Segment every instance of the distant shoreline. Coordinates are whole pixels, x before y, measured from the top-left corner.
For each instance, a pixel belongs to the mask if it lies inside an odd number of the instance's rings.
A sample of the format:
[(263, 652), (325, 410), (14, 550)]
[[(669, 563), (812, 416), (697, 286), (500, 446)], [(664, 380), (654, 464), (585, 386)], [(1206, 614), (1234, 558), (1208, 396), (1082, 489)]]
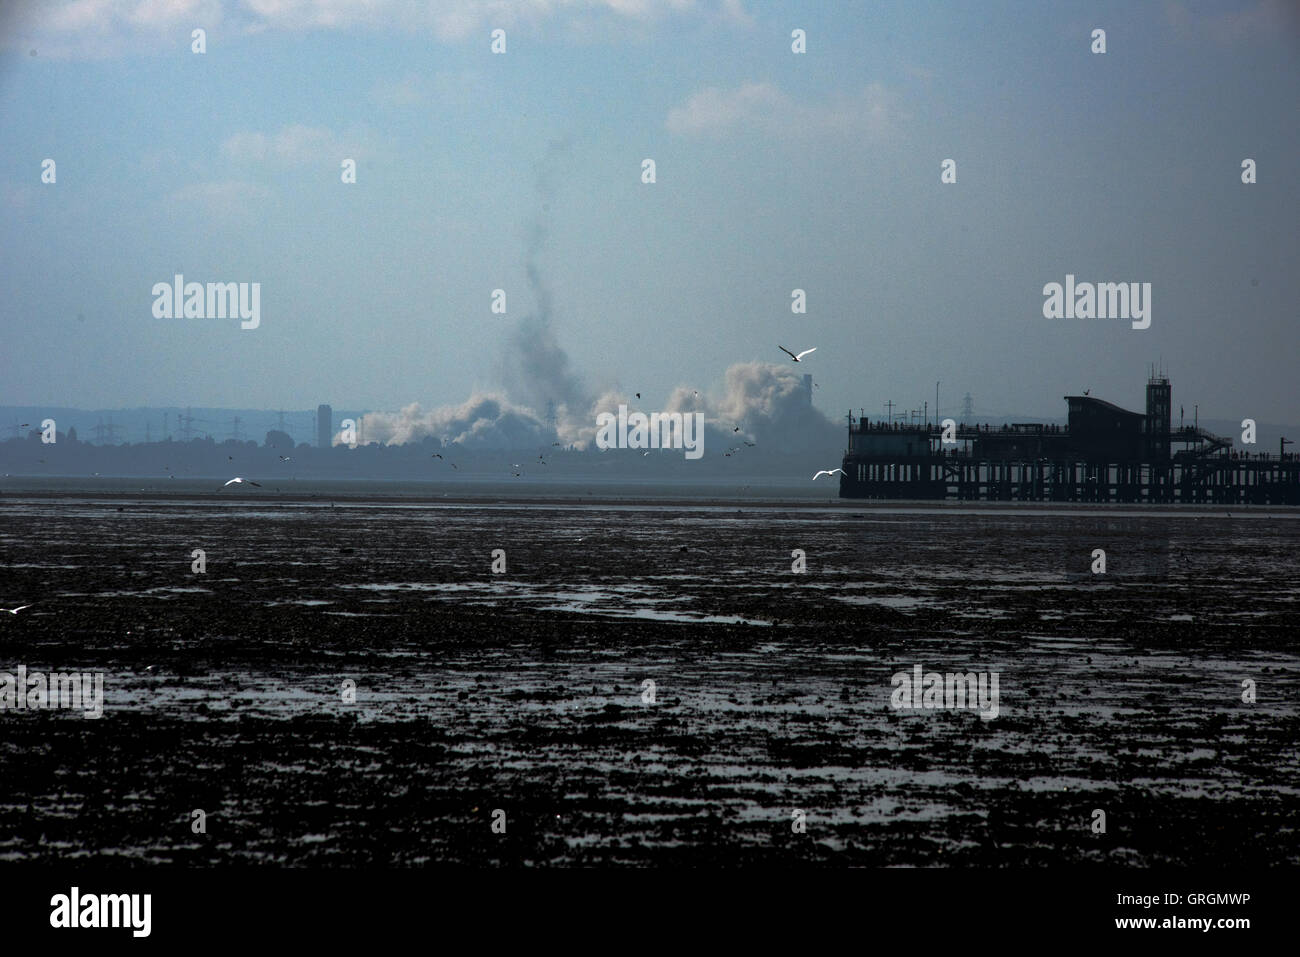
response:
[[(349, 488), (298, 490), (292, 492), (222, 491), (191, 488), (170, 490), (0, 488), (0, 507), (25, 501), (55, 502), (76, 501), (229, 508), (234, 507), (280, 508), (357, 506), (426, 507), (440, 506), (508, 508), (529, 507), (701, 508), (833, 510), (881, 514), (952, 514), (956, 513), (1044, 515), (1114, 514), (1163, 516), (1300, 519), (1300, 506), (1276, 506), (1189, 504), (863, 500), (770, 494), (775, 490), (755, 490), (753, 496), (694, 494), (665, 494), (661, 486), (644, 495), (573, 491), (581, 484), (569, 483), (549, 494), (505, 494), (498, 488), (485, 488), (480, 492), (466, 492), (463, 487), (451, 492), (405, 490), (381, 491), (385, 483), (339, 482)], [(369, 489), (357, 487), (370, 484), (381, 487)]]

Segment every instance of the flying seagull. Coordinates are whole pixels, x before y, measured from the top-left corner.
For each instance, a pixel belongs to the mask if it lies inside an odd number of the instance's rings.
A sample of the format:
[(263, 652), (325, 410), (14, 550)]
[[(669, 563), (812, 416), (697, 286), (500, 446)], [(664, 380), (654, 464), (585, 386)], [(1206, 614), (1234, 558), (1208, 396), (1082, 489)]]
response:
[(5, 611), (13, 615), (17, 615), (18, 612), (33, 605), (27, 603), (26, 605), (18, 606), (12, 609), (0, 609), (0, 611)]
[(792, 357), (793, 361), (800, 362), (803, 356), (807, 355), (816, 350), (816, 347), (804, 351), (797, 354), (794, 353), (782, 346), (778, 346), (781, 350)]
[(1090, 394), (1090, 389), (1086, 389), (1082, 391), (1084, 395), (1087, 396)]
[(844, 471), (841, 467), (833, 470), (819, 470), (813, 477), (814, 481), (823, 474), (830, 476), (838, 472), (844, 475)]
[(260, 484), (252, 481), (244, 479), (241, 477), (235, 477), (228, 481), (222, 486), (223, 488), (232, 484), (247, 484), (261, 488)]
[(435, 453), (430, 456), (432, 457), (441, 460), (443, 459), (443, 455)]

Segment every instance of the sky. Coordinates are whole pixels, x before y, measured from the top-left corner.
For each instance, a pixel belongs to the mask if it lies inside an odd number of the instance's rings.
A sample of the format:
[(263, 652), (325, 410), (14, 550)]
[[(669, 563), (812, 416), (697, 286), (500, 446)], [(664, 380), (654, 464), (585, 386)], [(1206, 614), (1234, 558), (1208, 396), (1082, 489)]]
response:
[[(547, 395), (593, 427), (595, 406), (640, 394), (643, 409), (678, 407), (697, 389), (725, 408), (734, 382), (790, 381), (790, 372), (814, 374), (816, 407), (838, 423), (847, 410), (933, 407), (957, 415), (968, 391), (978, 414), (1064, 415), (1063, 396), (1084, 391), (1141, 411), (1148, 365), (1159, 362), (1173, 379), (1174, 405), (1198, 403), (1203, 417), (1297, 423), (1297, 359), (1300, 355), (1300, 135), (1300, 16), (1287, 1), (782, 3), (747, 0), (392, 0), (77, 0), (6, 5), (0, 17), (1, 405), (335, 408), (458, 410), (497, 393), (540, 416)], [(1045, 318), (1045, 284), (1075, 281), (1151, 283), (1151, 327), (1122, 320)], [(261, 321), (155, 317), (153, 287), (180, 273), (187, 282), (259, 282)], [(818, 349), (796, 368), (777, 348)], [(356, 160), (356, 183), (342, 183), (342, 160)], [(792, 290), (805, 290), (807, 313), (792, 313)], [(491, 312), (493, 290), (506, 291), (506, 314)], [(205, 30), (206, 53), (192, 53), (192, 30)], [(1256, 161), (1256, 183), (1241, 182), (1245, 158)], [(505, 53), (491, 52), (493, 29), (505, 30)], [(806, 31), (806, 53), (792, 52), (793, 30)], [(943, 160), (955, 160), (955, 183), (941, 182)], [(642, 182), (643, 159), (654, 159), (655, 183)], [(55, 160), (55, 183), (42, 182), (43, 160)], [(1105, 53), (1093, 53), (1095, 29), (1105, 29)]]

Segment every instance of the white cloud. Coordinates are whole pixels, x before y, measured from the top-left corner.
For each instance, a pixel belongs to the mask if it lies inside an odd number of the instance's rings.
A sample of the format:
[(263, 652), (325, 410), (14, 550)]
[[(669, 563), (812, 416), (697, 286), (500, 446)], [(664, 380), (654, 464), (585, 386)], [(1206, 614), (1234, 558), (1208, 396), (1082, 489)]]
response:
[(747, 27), (754, 24), (753, 18), (744, 8), (742, 0), (722, 0), (721, 9), (722, 19)]
[(255, 131), (242, 131), (231, 135), (222, 142), (220, 149), (223, 156), (236, 162), (271, 163), (284, 168), (322, 164), (336, 165), (344, 158), (358, 159), (373, 156), (374, 152), (361, 136), (340, 137), (327, 128), (293, 124), (269, 135)]
[(712, 13), (731, 23), (749, 24), (742, 0), (151, 0), (27, 0), (11, 10), (13, 27), (0, 35), (0, 46), (17, 49), (30, 46), (49, 58), (101, 58), (131, 51), (188, 49), (190, 28), (201, 27), (210, 32), (220, 24), (226, 36), (279, 31), (366, 29), (429, 32), (442, 41), (461, 41), (479, 35), (485, 41), (490, 28), (535, 25), (554, 18), (572, 22), (594, 14), (625, 22), (652, 23), (667, 17), (697, 12)]
[(124, 20), (142, 27), (154, 29), (168, 29), (178, 26), (209, 28), (222, 19), (222, 6), (220, 0), (138, 0), (133, 3), (121, 3), (117, 7), (125, 7)]
[(191, 210), (198, 209), (211, 217), (220, 219), (253, 220), (262, 212), (272, 196), (270, 190), (256, 183), (230, 180), (202, 182), (181, 187), (168, 195), (167, 199), (170, 204)]
[(44, 59), (102, 59), (141, 49), (166, 50), (189, 49), (191, 29), (201, 27), (211, 32), (223, 23), (228, 0), (20, 0), (5, 11), (6, 24), (0, 34), (0, 47), (26, 53), (33, 50)]
[(667, 131), (677, 135), (719, 137), (755, 132), (770, 137), (796, 141), (826, 135), (857, 134), (879, 137), (890, 136), (907, 116), (899, 110), (896, 95), (880, 84), (871, 84), (856, 95), (842, 96), (822, 103), (800, 103), (770, 82), (745, 83), (733, 89), (708, 87), (690, 96), (684, 104), (669, 111), (666, 122)]
[(114, 7), (112, 0), (76, 0), (61, 6), (52, 5), (48, 10), (47, 26), (56, 31), (75, 31), (90, 28), (100, 28), (111, 19)]

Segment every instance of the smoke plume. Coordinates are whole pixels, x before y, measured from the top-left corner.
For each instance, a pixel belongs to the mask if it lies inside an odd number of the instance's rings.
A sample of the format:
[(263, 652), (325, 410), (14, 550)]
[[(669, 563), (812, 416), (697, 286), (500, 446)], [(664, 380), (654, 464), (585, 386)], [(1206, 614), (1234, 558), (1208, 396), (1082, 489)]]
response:
[(631, 411), (704, 412), (706, 455), (748, 442), (778, 451), (821, 454), (843, 446), (842, 430), (814, 408), (803, 377), (787, 366), (755, 361), (734, 364), (725, 371), (722, 395), (713, 397), (691, 386), (678, 386), (661, 407), (615, 392), (592, 396), (560, 344), (553, 325), (552, 295), (540, 262), (549, 231), (548, 210), (556, 195), (554, 176), (559, 160), (570, 150), (567, 140), (553, 141), (536, 169), (541, 210), (525, 232), (525, 273), (536, 310), (520, 319), (506, 342), (497, 370), (505, 394), (475, 393), (463, 404), (426, 410), (413, 403), (397, 413), (369, 413), (364, 416), (364, 439), (389, 444), (416, 442), (428, 437), (477, 448), (523, 449), (559, 443), (583, 449), (594, 444), (596, 416), (602, 412), (616, 413), (621, 403)]

